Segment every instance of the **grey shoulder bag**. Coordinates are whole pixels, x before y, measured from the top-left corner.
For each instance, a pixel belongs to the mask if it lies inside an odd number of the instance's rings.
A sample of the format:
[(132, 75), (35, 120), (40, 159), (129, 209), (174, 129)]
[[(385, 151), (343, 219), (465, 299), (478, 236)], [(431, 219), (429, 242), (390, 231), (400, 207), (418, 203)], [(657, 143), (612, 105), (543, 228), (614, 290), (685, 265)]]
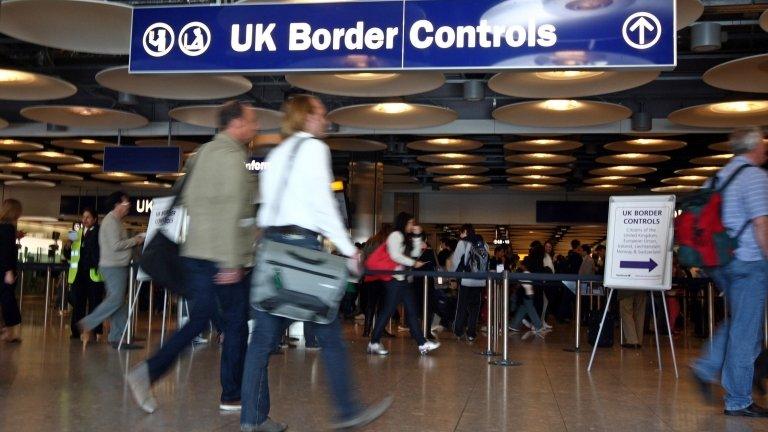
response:
[[(308, 321), (324, 324), (332, 323), (337, 317), (340, 302), (345, 293), (348, 275), (347, 258), (324, 252), (262, 238), (257, 246), (256, 257), (256, 266), (252, 275), (251, 294), (251, 306), (258, 310), (293, 320)], [(281, 185), (287, 185), (290, 180), (289, 172), (301, 144), (306, 138), (300, 140), (294, 145), (285, 170)], [(282, 200), (278, 200), (273, 211), (273, 222), (279, 215)]]

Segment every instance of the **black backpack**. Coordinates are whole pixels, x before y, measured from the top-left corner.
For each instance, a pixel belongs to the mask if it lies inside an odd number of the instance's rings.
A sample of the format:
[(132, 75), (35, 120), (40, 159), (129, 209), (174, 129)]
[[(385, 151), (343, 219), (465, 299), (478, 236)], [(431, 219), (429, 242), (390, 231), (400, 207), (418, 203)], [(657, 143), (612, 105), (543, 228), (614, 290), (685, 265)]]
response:
[[(608, 348), (613, 346), (614, 342), (615, 319), (613, 313), (609, 311), (606, 317), (602, 333), (597, 345), (599, 348)], [(591, 311), (588, 315), (588, 341), (590, 345), (594, 346), (597, 338), (603, 314), (605, 310), (601, 307), (600, 309)]]
[(489, 254), (484, 242), (480, 239), (470, 242), (468, 239), (467, 241), (471, 246), (469, 253), (462, 257), (462, 261), (458, 271), (476, 273), (488, 271), (490, 259)]

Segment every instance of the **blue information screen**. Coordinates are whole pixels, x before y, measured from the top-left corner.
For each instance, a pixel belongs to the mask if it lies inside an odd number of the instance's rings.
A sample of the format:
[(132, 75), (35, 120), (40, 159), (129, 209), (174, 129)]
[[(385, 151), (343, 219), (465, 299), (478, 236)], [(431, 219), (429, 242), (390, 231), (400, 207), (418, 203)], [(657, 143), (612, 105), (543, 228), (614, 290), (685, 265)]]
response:
[(181, 149), (175, 146), (165, 147), (142, 147), (120, 146), (112, 146), (110, 147), (105, 147), (103, 168), (105, 172), (120, 172), (150, 174), (165, 173), (174, 173), (179, 171), (181, 158)]
[(133, 12), (130, 63), (131, 73), (290, 72), (329, 71), (352, 72), (364, 70), (447, 70), (466, 71), (560, 69), (672, 69), (676, 64), (675, 0), (377, 0), (371, 1), (312, 3), (277, 3), (213, 6), (136, 7)]

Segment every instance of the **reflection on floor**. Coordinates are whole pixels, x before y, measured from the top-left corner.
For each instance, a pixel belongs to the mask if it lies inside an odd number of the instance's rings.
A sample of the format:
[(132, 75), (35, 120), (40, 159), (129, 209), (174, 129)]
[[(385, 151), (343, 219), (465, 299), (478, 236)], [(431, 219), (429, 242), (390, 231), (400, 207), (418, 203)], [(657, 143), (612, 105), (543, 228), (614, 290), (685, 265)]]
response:
[[(663, 371), (659, 371), (652, 336), (647, 334), (643, 350), (600, 349), (593, 372), (586, 373), (589, 353), (573, 354), (562, 350), (573, 343), (572, 329), (559, 327), (544, 340), (532, 338), (523, 342), (518, 335), (510, 338), (512, 357), (524, 364), (510, 369), (491, 366), (477, 353), (485, 348), (482, 339), (471, 345), (442, 334), (443, 346), (430, 357), (420, 357), (406, 332), (386, 341), (393, 353), (387, 358), (366, 356), (360, 327), (351, 323), (346, 326), (355, 375), (363, 398), (371, 402), (391, 393), (397, 399), (389, 412), (365, 431), (463, 431), (768, 431), (768, 421), (724, 417), (719, 406), (707, 406), (700, 400), (685, 366), (699, 351), (700, 341), (676, 337), (681, 377), (675, 380), (668, 348), (663, 348)], [(156, 389), (161, 408), (153, 415), (144, 415), (131, 401), (122, 377), (128, 367), (148, 355), (146, 350), (118, 353), (105, 344), (91, 345), (84, 352), (79, 341), (70, 341), (67, 320), (53, 314), (44, 330), (41, 306), (25, 303), (25, 325), (22, 345), (0, 345), (0, 431), (76, 431), (80, 432), (165, 431), (239, 431), (239, 414), (221, 414), (218, 409), (218, 345), (202, 345), (188, 352)], [(318, 353), (296, 348), (271, 358), (272, 417), (290, 423), (290, 431), (318, 431), (326, 429), (331, 413)], [(159, 319), (146, 344), (154, 347), (159, 340)]]

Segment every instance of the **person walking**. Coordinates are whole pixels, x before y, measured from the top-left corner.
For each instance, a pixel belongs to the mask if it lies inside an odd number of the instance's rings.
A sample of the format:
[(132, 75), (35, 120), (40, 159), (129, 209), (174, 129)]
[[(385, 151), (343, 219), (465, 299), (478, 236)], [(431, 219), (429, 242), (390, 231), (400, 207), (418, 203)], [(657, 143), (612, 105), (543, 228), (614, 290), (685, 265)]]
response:
[(150, 387), (167, 373), (178, 357), (208, 325), (220, 306), (222, 313), (223, 341), (220, 370), (221, 391), (220, 410), (237, 411), (241, 409), (241, 388), (248, 333), (247, 324), (249, 281), (246, 269), (252, 265), (255, 234), (255, 179), (245, 167), (247, 146), (257, 134), (259, 125), (256, 112), (249, 103), (228, 102), (219, 110), (218, 119), (221, 132), (201, 147), (196, 156), (187, 163), (186, 172), (189, 177), (183, 181), (180, 201), (189, 216), (189, 225), (180, 251), (182, 267), (185, 275), (184, 290), (189, 306), (189, 320), (147, 361), (139, 363), (127, 377), (138, 406), (150, 413), (156, 409), (157, 404)]
[(708, 349), (692, 365), (693, 375), (704, 397), (708, 400), (712, 399), (712, 384), (719, 379), (725, 391), (725, 415), (768, 418), (768, 410), (754, 403), (752, 393), (755, 361), (759, 355), (768, 283), (768, 183), (768, 174), (760, 167), (768, 161), (768, 149), (762, 130), (758, 128), (736, 130), (730, 137), (730, 144), (735, 157), (716, 174), (716, 185), (732, 181), (722, 193), (722, 221), (728, 233), (737, 243), (733, 260), (723, 267), (709, 273), (724, 293), (730, 309), (730, 315), (718, 329)]
[[(85, 317), (88, 313), (92, 313), (102, 299), (104, 290), (103, 279), (98, 269), (100, 253), (99, 248), (99, 235), (98, 216), (91, 208), (85, 208), (82, 213), (82, 227), (76, 234), (71, 247), (68, 277), (68, 282), (71, 287), (71, 301), (73, 308), (71, 320), (71, 339), (80, 339), (81, 335), (77, 323)], [(102, 325), (100, 323), (93, 331), (97, 334), (102, 334)]]
[[(453, 331), (455, 336), (460, 339), (466, 334), (467, 341), (473, 342), (477, 337), (477, 326), (482, 300), (483, 289), (486, 283), (485, 279), (473, 279), (463, 278), (460, 282), (459, 292)], [(473, 226), (465, 223), (460, 230), (460, 239), (452, 256), (450, 272), (487, 272), (489, 263), (489, 250), (482, 237), (476, 234)]]
[[(104, 277), (106, 288), (106, 297), (91, 313), (78, 322), (84, 347), (95, 338), (91, 331), (106, 320), (110, 320), (110, 331), (108, 337), (108, 341), (114, 349), (118, 348), (128, 317), (128, 307), (125, 296), (128, 285), (129, 267), (133, 248), (144, 243), (144, 235), (129, 238), (121, 221), (128, 215), (131, 205), (129, 196), (123, 192), (118, 191), (109, 195), (107, 199), (107, 208), (112, 209), (104, 218), (99, 233), (99, 271)], [(139, 349), (143, 347), (133, 344), (122, 344), (124, 349)]]
[(18, 302), (15, 295), (16, 282), (18, 275), (17, 260), (18, 250), (16, 245), (17, 223), (22, 214), (22, 205), (17, 199), (5, 199), (0, 207), (0, 274), (3, 278), (0, 284), (0, 309), (4, 323), (0, 339), (8, 343), (21, 343), (20, 329), (22, 320)]
[[(399, 304), (403, 303), (405, 311), (407, 324), (410, 330), (411, 337), (416, 341), (419, 352), (424, 355), (440, 347), (440, 342), (428, 341), (422, 331), (418, 311), (418, 305), (414, 290), (405, 275), (394, 275), (385, 284), (385, 304), (379, 320), (378, 316), (367, 349), (368, 354), (388, 355), (389, 351), (380, 343), (385, 326), (396, 310)], [(416, 224), (413, 216), (402, 211), (395, 219), (394, 229), (387, 238), (386, 249), (391, 260), (398, 264), (395, 270), (400, 271), (408, 267), (419, 269), (424, 266), (424, 262), (416, 260), (422, 255), (422, 229)]]
[[(332, 174), (330, 149), (321, 139), (327, 131), (326, 109), (318, 98), (307, 95), (294, 95), (283, 104), (282, 134), (285, 139), (267, 156), (266, 163), (271, 167), (260, 175), (261, 205), (257, 219), (264, 236), (273, 241), (318, 250), (322, 249), (322, 237), (328, 238), (342, 254), (357, 262), (360, 255), (351, 240), (331, 191)], [(251, 307), (251, 313), (255, 323), (247, 351), (242, 390), (242, 410), (240, 425), (242, 432), (280, 432), (286, 430), (288, 425), (270, 419), (270, 396), (268, 372), (269, 355), (280, 338), (286, 319)], [(367, 408), (362, 407), (355, 392), (346, 345), (343, 340), (339, 318), (328, 324), (304, 323), (313, 329), (318, 341), (336, 413), (336, 420), (332, 426), (337, 429), (360, 427), (373, 421), (384, 413), (391, 405), (392, 399), (388, 398)]]

